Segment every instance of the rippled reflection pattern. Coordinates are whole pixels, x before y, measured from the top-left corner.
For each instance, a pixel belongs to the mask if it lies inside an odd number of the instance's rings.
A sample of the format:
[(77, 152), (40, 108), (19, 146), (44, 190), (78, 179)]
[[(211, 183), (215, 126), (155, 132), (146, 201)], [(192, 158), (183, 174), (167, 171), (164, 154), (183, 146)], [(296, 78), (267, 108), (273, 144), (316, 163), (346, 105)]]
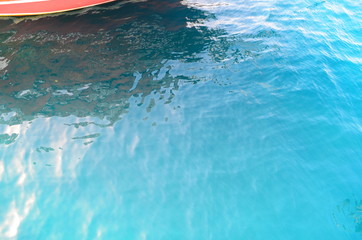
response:
[(177, 87), (180, 80), (198, 81), (191, 76), (178, 75), (174, 76), (170, 73), (171, 67), (169, 61), (197, 62), (201, 57), (195, 56), (204, 51), (211, 45), (216, 44), (215, 38), (224, 32), (220, 30), (212, 30), (205, 27), (186, 27), (189, 22), (204, 21), (208, 16), (202, 11), (188, 8), (177, 1), (160, 2), (150, 1), (143, 3), (134, 3), (124, 6), (112, 5), (105, 9), (89, 11), (83, 14), (64, 15), (33, 20), (24, 20), (17, 24), (10, 21), (3, 22), (2, 33), (2, 59), (1, 104), (5, 114), (1, 122), (8, 124), (17, 124), (42, 116), (65, 116), (74, 115), (80, 117), (94, 116), (104, 118), (114, 123), (128, 107), (130, 96), (139, 95), (143, 98), (154, 92), (159, 92), (167, 103), (174, 96), (168, 89)]
[(298, 0), (293, 2), (252, 0), (183, 0), (123, 1), (65, 14), (28, 18), (0, 18), (0, 239), (287, 239), (360, 239), (362, 230), (361, 200), (362, 112), (361, 90), (362, 68), (362, 4), (356, 0), (330, 1)]

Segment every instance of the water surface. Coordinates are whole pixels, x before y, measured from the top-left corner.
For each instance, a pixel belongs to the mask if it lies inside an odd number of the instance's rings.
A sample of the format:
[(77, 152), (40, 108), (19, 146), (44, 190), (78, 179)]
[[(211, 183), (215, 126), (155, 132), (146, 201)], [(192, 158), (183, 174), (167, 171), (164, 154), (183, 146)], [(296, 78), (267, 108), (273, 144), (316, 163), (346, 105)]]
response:
[(332, 1), (299, 0), (292, 2), (278, 1), (246, 0), (205, 1), (150, 0), (146, 1), (124, 1), (65, 14), (33, 18), (0, 18), (0, 239), (7, 239), (296, 239), (362, 239), (362, 199), (360, 175), (362, 168), (362, 101), (361, 96), (362, 80), (362, 4), (352, 0)]

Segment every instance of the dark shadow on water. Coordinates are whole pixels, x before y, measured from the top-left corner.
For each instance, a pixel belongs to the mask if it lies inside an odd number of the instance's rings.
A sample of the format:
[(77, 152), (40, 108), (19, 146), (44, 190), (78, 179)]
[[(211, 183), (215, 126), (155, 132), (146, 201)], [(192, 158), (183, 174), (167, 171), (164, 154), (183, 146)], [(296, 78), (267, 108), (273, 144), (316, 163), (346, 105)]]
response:
[(139, 96), (144, 97), (155, 91), (166, 94), (165, 89), (175, 88), (180, 80), (189, 80), (184, 76), (171, 76), (165, 67), (165, 63), (170, 60), (177, 60), (183, 62), (196, 62), (201, 59), (196, 55), (207, 50), (216, 37), (224, 33), (219, 30), (212, 30), (205, 27), (189, 27), (190, 23), (199, 23), (210, 17), (207, 13), (184, 5), (179, 1), (151, 1), (144, 2), (111, 4), (81, 12), (74, 12), (69, 14), (22, 20), (0, 19), (0, 122), (4, 124), (18, 124), (38, 117), (65, 116), (74, 115), (78, 117), (94, 116), (114, 122), (130, 107), (128, 101), (131, 96)]

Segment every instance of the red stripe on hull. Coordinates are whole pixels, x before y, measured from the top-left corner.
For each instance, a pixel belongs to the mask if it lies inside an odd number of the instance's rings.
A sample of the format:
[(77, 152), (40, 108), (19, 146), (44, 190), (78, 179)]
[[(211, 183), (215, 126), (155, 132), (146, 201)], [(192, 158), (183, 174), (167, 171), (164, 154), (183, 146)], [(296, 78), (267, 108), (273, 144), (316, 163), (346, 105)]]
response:
[(36, 15), (52, 13), (68, 11), (97, 5), (101, 4), (116, 1), (114, 0), (0, 0), (0, 16), (15, 16)]

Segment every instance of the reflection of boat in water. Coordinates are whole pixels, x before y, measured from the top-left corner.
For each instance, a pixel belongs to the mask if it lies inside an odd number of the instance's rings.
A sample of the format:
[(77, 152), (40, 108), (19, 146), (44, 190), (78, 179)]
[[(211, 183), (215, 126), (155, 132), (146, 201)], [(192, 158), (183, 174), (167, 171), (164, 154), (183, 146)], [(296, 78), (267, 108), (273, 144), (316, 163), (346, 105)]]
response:
[[(260, 46), (248, 42), (243, 45), (239, 40), (237, 53), (229, 45), (229, 41), (224, 41), (225, 32), (220, 29), (213, 29), (199, 24), (213, 17), (209, 13), (186, 5), (180, 0), (133, 0), (131, 1), (116, 1), (108, 7), (100, 7), (89, 11), (85, 14), (79, 12), (32, 18), (18, 19), (2, 18), (0, 24), (0, 124), (14, 125), (41, 117), (65, 117), (70, 115), (80, 117), (94, 117), (114, 123), (123, 116), (137, 99), (137, 106), (148, 105), (147, 112), (158, 102), (171, 103), (179, 86), (189, 83), (193, 84), (204, 79), (194, 74), (200, 61), (225, 64), (224, 59), (242, 59)], [(154, 98), (154, 103), (146, 102)], [(180, 72), (182, 68), (191, 69)]]
[(79, 0), (75, 1), (59, 0), (0, 0), (0, 16), (15, 16), (36, 15), (54, 13), (62, 12), (67, 11), (74, 10), (106, 3), (116, 1), (114, 0)]
[[(236, 53), (230, 48), (227, 41), (220, 41), (226, 33), (222, 30), (209, 28), (198, 24), (213, 17), (209, 13), (186, 5), (180, 0), (134, 0), (130, 1), (118, 1), (105, 8), (101, 7), (88, 11), (86, 15), (80, 12), (17, 20), (6, 18), (0, 19), (0, 124), (14, 125), (40, 117), (65, 117), (70, 115), (80, 117), (93, 117), (109, 120), (112, 124), (124, 115), (136, 98), (140, 105), (148, 105), (147, 99), (156, 98), (158, 102), (171, 103), (177, 88), (183, 84), (194, 83), (204, 80), (194, 75), (197, 64), (201, 61), (207, 61), (224, 63), (224, 59), (242, 59), (244, 52), (249, 53), (252, 48), (259, 48), (248, 42)], [(181, 68), (192, 69), (180, 73)], [(150, 103), (148, 110), (155, 106)], [(224, 55), (220, 55), (221, 49)]]
[(154, 104), (149, 104), (147, 98), (154, 98), (161, 102), (170, 103), (180, 82), (195, 82), (191, 77), (173, 71), (174, 66), (179, 68), (182, 63), (197, 63), (200, 58), (197, 54), (208, 51), (210, 45), (215, 45), (215, 40), (222, 32), (204, 27), (197, 28), (189, 25), (208, 19), (207, 13), (183, 4), (180, 0), (139, 0), (135, 1), (118, 1), (106, 8), (99, 7), (84, 14), (80, 13), (65, 14), (16, 20), (5, 18), (0, 20), (0, 124), (14, 125), (41, 117), (65, 117), (70, 115), (80, 117), (94, 117), (114, 123), (126, 113), (135, 98), (139, 105), (149, 106), (148, 112)]

